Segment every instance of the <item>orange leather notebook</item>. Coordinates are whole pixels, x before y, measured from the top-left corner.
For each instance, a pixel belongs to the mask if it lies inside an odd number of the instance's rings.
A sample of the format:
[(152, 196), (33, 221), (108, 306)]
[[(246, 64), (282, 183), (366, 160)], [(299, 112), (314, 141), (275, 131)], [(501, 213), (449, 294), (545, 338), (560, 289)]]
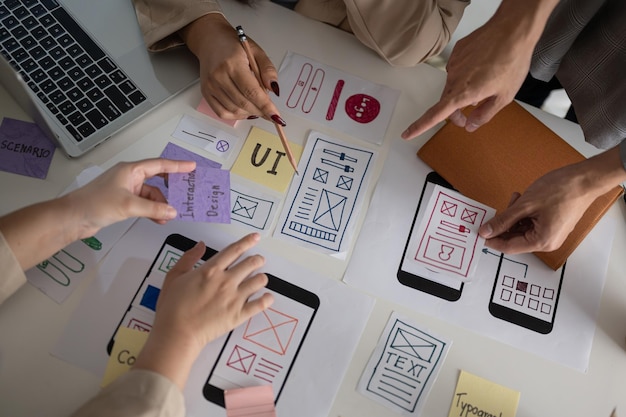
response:
[[(583, 160), (583, 156), (516, 102), (513, 102), (504, 108), (488, 123), (471, 134), (451, 123), (446, 124), (428, 141), (420, 148), (417, 155), (464, 195), (490, 206), (499, 211), (507, 208), (512, 192), (522, 192), (539, 177), (552, 170)], [(550, 267), (555, 270), (562, 266), (570, 255), (593, 227), (622, 193), (622, 187), (618, 187), (598, 198), (588, 209), (560, 248), (551, 252), (535, 252), (537, 256)]]

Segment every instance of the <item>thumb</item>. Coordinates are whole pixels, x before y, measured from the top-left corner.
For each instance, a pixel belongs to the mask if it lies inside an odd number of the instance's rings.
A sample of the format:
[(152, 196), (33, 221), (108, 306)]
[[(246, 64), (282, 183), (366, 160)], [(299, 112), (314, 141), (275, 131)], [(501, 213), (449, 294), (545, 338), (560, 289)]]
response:
[(128, 217), (143, 217), (151, 219), (158, 222), (171, 220), (175, 218), (177, 214), (177, 212), (175, 208), (164, 202), (155, 201), (137, 196), (132, 196), (128, 206), (128, 212), (126, 213)]
[(510, 230), (521, 220), (527, 216), (517, 210), (513, 207), (509, 207), (509, 208), (495, 216), (480, 227), (478, 232), (480, 236), (486, 239), (490, 239), (498, 236)]

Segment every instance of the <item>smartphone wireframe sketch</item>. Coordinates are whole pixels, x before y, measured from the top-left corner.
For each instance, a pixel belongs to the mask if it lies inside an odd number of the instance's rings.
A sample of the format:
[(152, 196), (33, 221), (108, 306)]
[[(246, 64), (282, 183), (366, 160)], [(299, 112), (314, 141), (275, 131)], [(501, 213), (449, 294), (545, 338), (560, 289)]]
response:
[(274, 402), (277, 402), (319, 307), (320, 301), (316, 294), (267, 273), (270, 282), (262, 292), (269, 292), (273, 294), (274, 302), (270, 308), (254, 316), (228, 334), (217, 359), (210, 372), (203, 388), (204, 398), (224, 408), (224, 391), (230, 389), (269, 384), (273, 385)]
[(565, 270), (565, 265), (556, 271), (548, 268), (536, 268), (531, 271), (523, 259), (535, 256), (531, 254), (517, 255), (515, 260), (509, 259), (504, 255), (500, 256), (498, 267), (489, 304), (489, 311), (493, 316), (542, 334), (547, 334), (552, 331)]
[[(191, 249), (197, 242), (179, 234), (171, 234), (165, 240), (132, 299), (114, 332), (107, 345), (107, 351), (110, 355), (115, 339), (115, 336), (120, 326), (122, 326), (144, 331), (150, 331), (153, 325), (156, 307), (156, 303), (164, 280), (167, 273), (187, 250)], [(199, 263), (201, 264), (212, 256), (218, 252), (214, 249), (207, 247), (204, 255)]]
[(420, 236), (415, 236), (428, 202), (436, 184), (453, 190), (454, 188), (440, 175), (433, 171), (428, 174), (422, 190), (417, 208), (397, 273), (397, 279), (401, 284), (449, 301), (457, 301), (461, 296), (463, 290), (464, 284), (461, 280), (440, 274), (423, 266), (419, 265), (412, 261), (415, 255), (411, 250), (415, 245)]

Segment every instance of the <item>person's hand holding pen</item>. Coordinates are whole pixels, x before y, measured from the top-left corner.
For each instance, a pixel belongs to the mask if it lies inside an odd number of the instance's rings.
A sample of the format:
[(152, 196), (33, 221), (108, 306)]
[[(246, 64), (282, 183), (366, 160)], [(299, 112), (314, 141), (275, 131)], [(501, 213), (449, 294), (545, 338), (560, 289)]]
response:
[(266, 91), (271, 89), (277, 96), (280, 94), (277, 71), (265, 52), (252, 40), (247, 39), (254, 61), (259, 66), (261, 85), (250, 68), (248, 57), (243, 48), (237, 34), (231, 25), (222, 14), (213, 13), (201, 17), (178, 32), (189, 48), (198, 58), (200, 67), (201, 90), (205, 99), (218, 116), (224, 119), (239, 120), (249, 118), (261, 117), (284, 126), (285, 122)]

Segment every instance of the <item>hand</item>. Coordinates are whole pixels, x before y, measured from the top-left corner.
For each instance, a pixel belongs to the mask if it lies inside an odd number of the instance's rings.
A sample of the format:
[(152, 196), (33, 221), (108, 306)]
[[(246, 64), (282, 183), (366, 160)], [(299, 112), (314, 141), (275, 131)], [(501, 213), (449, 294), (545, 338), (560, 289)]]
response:
[[(407, 128), (401, 138), (410, 139), (417, 136), (446, 119), (470, 132), (474, 131), (487, 122), (501, 109), (512, 101), (528, 73), (531, 57), (534, 47), (540, 36), (548, 16), (556, 3), (554, 0), (539, 0), (521, 3), (504, 0), (497, 12), (487, 23), (464, 38), (458, 41), (453, 50), (447, 65), (447, 80), (440, 100)], [(470, 105), (477, 106), (467, 117), (460, 111)]]
[(279, 113), (266, 91), (270, 89), (279, 96), (278, 75), (276, 69), (265, 53), (253, 40), (248, 37), (249, 44), (261, 73), (262, 87), (250, 68), (250, 64), (235, 30), (220, 13), (212, 13), (199, 18), (180, 32), (188, 47), (198, 58), (200, 65), (201, 90), (205, 99), (218, 116), (225, 119), (244, 119), (250, 117), (260, 116), (270, 120)]
[(147, 217), (161, 224), (176, 217), (176, 210), (167, 204), (166, 200), (159, 189), (148, 185), (143, 182), (147, 179), (160, 174), (189, 172), (195, 169), (195, 161), (178, 161), (163, 159), (149, 159), (144, 161), (119, 163), (83, 187), (68, 194), (62, 198), (72, 212), (70, 219), (74, 225), (78, 226), (72, 239), (75, 240), (91, 236), (104, 227), (131, 217)]
[(137, 368), (153, 370), (170, 378), (182, 388), (187, 378), (189, 370), (197, 356), (206, 344), (236, 327), (254, 315), (268, 308), (273, 302), (272, 294), (267, 293), (253, 300), (248, 299), (266, 285), (269, 280), (265, 274), (252, 274), (264, 264), (264, 259), (258, 255), (248, 257), (235, 264), (238, 258), (260, 240), (257, 233), (248, 235), (224, 249), (195, 270), (194, 265), (200, 260), (205, 251), (205, 246), (201, 241), (193, 248), (186, 252), (166, 276), (157, 304), (155, 322), (149, 338), (136, 363)]
[(508, 208), (481, 226), (478, 234), (486, 239), (486, 245), (496, 250), (510, 254), (543, 251), (552, 251), (559, 248), (574, 228), (590, 204), (597, 198), (598, 194), (587, 182), (581, 174), (581, 164), (567, 166), (548, 173), (530, 185), (524, 194), (514, 193)]

